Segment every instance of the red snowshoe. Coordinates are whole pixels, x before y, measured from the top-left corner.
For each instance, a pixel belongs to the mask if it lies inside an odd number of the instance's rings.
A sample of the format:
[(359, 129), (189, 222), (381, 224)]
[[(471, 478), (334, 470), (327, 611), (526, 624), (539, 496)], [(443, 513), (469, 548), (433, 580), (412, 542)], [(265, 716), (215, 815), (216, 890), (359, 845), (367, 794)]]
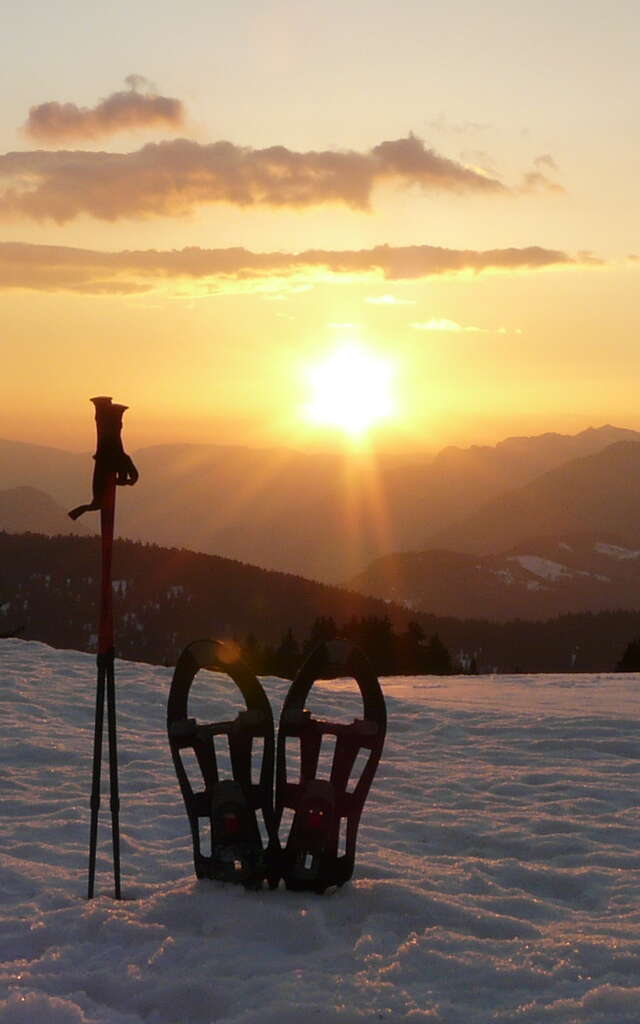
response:
[[(278, 828), (287, 807), (294, 812), (289, 835), (280, 857), (282, 875), (289, 889), (322, 892), (329, 886), (343, 885), (353, 874), (357, 831), (362, 810), (382, 752), (386, 730), (386, 708), (379, 682), (368, 660), (360, 650), (348, 641), (336, 640), (320, 645), (310, 656), (293, 682), (284, 703), (280, 719), (277, 750), (275, 801), (276, 821)], [(332, 679), (340, 677), (353, 677), (362, 693), (364, 716), (347, 725), (315, 719), (304, 707), (310, 689), (318, 679)], [(335, 748), (328, 778), (318, 778), (318, 770), (321, 747), (326, 737), (334, 737)], [(299, 768), (293, 778), (287, 770), (287, 743), (292, 740), (299, 743)]]

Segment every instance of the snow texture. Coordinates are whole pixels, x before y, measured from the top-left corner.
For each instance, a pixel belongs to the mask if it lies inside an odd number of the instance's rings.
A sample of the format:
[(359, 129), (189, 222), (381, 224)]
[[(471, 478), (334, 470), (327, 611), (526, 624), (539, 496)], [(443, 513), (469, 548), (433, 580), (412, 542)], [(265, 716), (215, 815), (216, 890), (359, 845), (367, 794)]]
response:
[[(637, 675), (582, 675), (385, 679), (389, 716), (388, 744), (362, 820), (354, 881), (323, 897), (284, 891), (250, 893), (239, 887), (194, 879), (189, 832), (166, 742), (165, 705), (171, 670), (139, 664), (116, 662), (121, 775), (124, 901), (113, 901), (107, 795), (103, 789), (96, 900), (85, 901), (95, 664), (91, 656), (15, 640), (0, 641), (2, 857), (0, 861), (0, 1023), (7, 1024), (350, 1024), (379, 1021), (442, 1024), (635, 1024), (640, 1020), (640, 813), (640, 689)], [(310, 706), (314, 712), (350, 720), (359, 702), (347, 683), (314, 687)], [(219, 714), (231, 715), (238, 702), (224, 677), (200, 673), (196, 714), (205, 716), (207, 691)], [(277, 718), (287, 684), (272, 678), (264, 680)]]

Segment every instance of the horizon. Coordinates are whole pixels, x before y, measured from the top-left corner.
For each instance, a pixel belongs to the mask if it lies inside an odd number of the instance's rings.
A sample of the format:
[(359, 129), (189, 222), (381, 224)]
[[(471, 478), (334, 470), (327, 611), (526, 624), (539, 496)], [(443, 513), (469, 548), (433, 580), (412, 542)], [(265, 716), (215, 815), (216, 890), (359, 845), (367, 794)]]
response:
[[(524, 13), (496, 0), (490, 18), (466, 0), (452, 12), (409, 4), (402, 19), (381, 3), (299, 9), (288, 0), (268, 11), (248, 0), (222, 15), (199, 4), (189, 22), (180, 11), (116, 4), (101, 12), (69, 0), (64, 41), (54, 15), (29, 0), (11, 14), (14, 45), (4, 68), (10, 87), (0, 107), (0, 288), (4, 350), (0, 436), (83, 451), (93, 443), (89, 395), (109, 394), (132, 409), (124, 423), (131, 448), (160, 443), (213, 443), (312, 450), (361, 448), (412, 453), (554, 432), (576, 434), (594, 423), (621, 422), (640, 430), (634, 382), (640, 370), (635, 157), (637, 131), (630, 130), (627, 97), (637, 88), (636, 13), (629, 8), (606, 20), (595, 1), (581, 8), (579, 25), (570, 6)], [(34, 45), (34, 35), (60, 42), (40, 49), (37, 76), (17, 58)], [(606, 126), (606, 146), (594, 126)]]
[[(417, 446), (410, 448), (397, 448), (385, 445), (376, 445), (375, 438), (369, 438), (367, 444), (351, 445), (348, 439), (338, 438), (332, 445), (317, 439), (305, 445), (285, 442), (257, 443), (235, 441), (225, 442), (202, 440), (167, 440), (129, 445), (133, 453), (155, 448), (177, 448), (200, 447), (234, 449), (234, 448), (265, 452), (288, 451), (302, 455), (342, 456), (349, 460), (365, 460), (380, 458), (434, 458), (449, 449), (468, 451), (474, 448), (495, 448), (510, 442), (537, 440), (547, 437), (577, 437), (591, 433), (600, 433), (610, 430), (623, 432), (627, 431), (640, 434), (640, 429), (609, 423), (603, 423), (598, 426), (590, 425), (574, 432), (549, 430), (533, 434), (512, 434), (482, 443), (473, 440), (445, 443), (441, 446), (430, 448)], [(91, 439), (91, 434), (95, 433), (92, 425), (83, 432), (89, 439), (83, 447), (50, 444), (23, 438), (0, 436), (0, 443), (21, 445), (54, 450), (73, 455), (87, 455), (95, 444), (95, 438)]]

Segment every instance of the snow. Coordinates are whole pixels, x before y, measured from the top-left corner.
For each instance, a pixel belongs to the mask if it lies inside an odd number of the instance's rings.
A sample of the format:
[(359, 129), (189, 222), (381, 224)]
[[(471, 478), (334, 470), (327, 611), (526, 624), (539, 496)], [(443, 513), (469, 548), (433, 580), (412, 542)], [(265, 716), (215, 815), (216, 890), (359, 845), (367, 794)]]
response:
[(640, 550), (630, 549), (621, 546), (608, 544), (601, 542), (597, 542), (594, 546), (594, 550), (599, 553), (613, 558), (617, 560), (625, 560), (636, 559), (640, 557)]
[(524, 568), (533, 574), (548, 580), (556, 580), (562, 577), (573, 575), (572, 571), (566, 566), (551, 560), (533, 555), (520, 555), (516, 556), (510, 556), (509, 560), (517, 562)]
[[(122, 803), (123, 902), (113, 901), (107, 795), (103, 792), (96, 899), (85, 901), (95, 664), (91, 656), (16, 640), (0, 641), (1, 710), (0, 1023), (13, 1024), (350, 1024), (374, 1021), (451, 1024), (637, 1024), (640, 1019), (640, 813), (640, 679), (633, 674), (384, 679), (389, 715), (388, 743), (362, 821), (354, 880), (331, 895), (259, 892), (194, 879), (189, 832), (165, 738), (165, 705), (171, 670), (127, 662), (116, 662)], [(314, 688), (311, 707), (339, 718), (353, 718), (358, 703), (346, 683)], [(223, 715), (238, 705), (223, 678), (207, 674), (195, 684)], [(264, 681), (277, 717), (287, 684), (271, 678)]]
[[(610, 578), (604, 575), (590, 572), (585, 570), (574, 570), (560, 563), (534, 555), (520, 555), (518, 556), (509, 556), (509, 560), (517, 562), (530, 573), (548, 581), (556, 581), (560, 579), (579, 576), (594, 578), (601, 582), (611, 583)], [(527, 582), (528, 589), (544, 589), (541, 584), (533, 582)], [(628, 555), (616, 555), (617, 558), (634, 557), (631, 551)], [(600, 546), (596, 545), (596, 549)]]
[[(507, 585), (512, 585), (515, 581), (513, 574), (510, 570), (501, 569), (499, 570), (490, 570), (491, 574), (502, 578)], [(475, 568), (481, 568), (479, 565)]]

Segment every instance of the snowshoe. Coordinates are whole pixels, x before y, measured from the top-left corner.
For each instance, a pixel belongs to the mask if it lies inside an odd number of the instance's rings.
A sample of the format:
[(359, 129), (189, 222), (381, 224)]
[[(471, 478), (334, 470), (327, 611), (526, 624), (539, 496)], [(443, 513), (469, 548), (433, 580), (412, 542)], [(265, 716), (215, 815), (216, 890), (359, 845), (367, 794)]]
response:
[[(357, 831), (362, 810), (382, 752), (386, 729), (386, 708), (379, 682), (368, 660), (360, 650), (348, 641), (336, 640), (320, 645), (310, 656), (293, 682), (284, 703), (280, 719), (277, 751), (275, 813), (278, 828), (287, 808), (294, 812), (288, 839), (281, 852), (281, 872), (288, 889), (322, 892), (329, 886), (344, 884), (353, 874)], [(365, 714), (348, 725), (315, 719), (303, 706), (313, 685), (318, 679), (345, 677), (354, 677), (362, 696)], [(318, 777), (320, 753), (325, 737), (335, 737), (335, 749), (328, 779)], [(299, 771), (291, 778), (291, 765), (287, 766), (287, 743), (292, 739), (299, 748)], [(359, 772), (358, 767), (363, 758), (366, 762)]]
[[(248, 888), (259, 888), (266, 877), (271, 888), (278, 884), (278, 842), (274, 816), (272, 787), (274, 756), (274, 732), (272, 711), (267, 697), (258, 679), (235, 655), (235, 651), (220, 641), (202, 640), (193, 642), (183, 650), (176, 666), (168, 699), (167, 722), (170, 747), (191, 828), (196, 877), (243, 883)], [(247, 707), (234, 720), (201, 723), (189, 717), (187, 708), (190, 688), (200, 668), (226, 673), (240, 689)], [(216, 756), (214, 737), (225, 736), (229, 746), (232, 778), (222, 779)], [(184, 753), (189, 750), (195, 753), (204, 788), (195, 790), (185, 767)], [(252, 746), (256, 740), (264, 745), (258, 780), (252, 779)], [(203, 852), (203, 840), (209, 829), (211, 840), (210, 854)], [(263, 843), (258, 822), (259, 813), (263, 818), (265, 838)]]

